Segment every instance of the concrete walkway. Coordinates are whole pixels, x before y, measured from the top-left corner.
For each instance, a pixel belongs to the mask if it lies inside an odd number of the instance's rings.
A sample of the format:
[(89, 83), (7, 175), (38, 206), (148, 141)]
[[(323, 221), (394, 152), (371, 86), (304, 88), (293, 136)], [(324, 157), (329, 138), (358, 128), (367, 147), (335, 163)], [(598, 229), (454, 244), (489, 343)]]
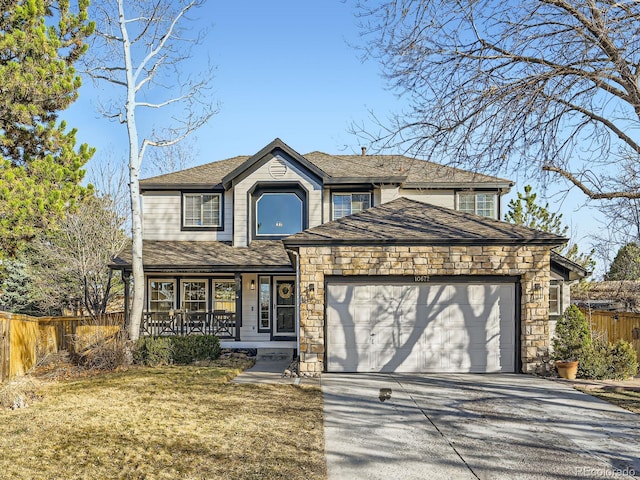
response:
[(640, 416), (575, 390), (569, 385), (525, 375), (440, 375), (326, 374), (322, 377), (325, 423), (325, 442), (329, 480), (360, 479), (575, 479), (632, 478), (640, 476)]
[(283, 377), (284, 371), (288, 368), (291, 363), (291, 359), (271, 359), (257, 358), (255, 365), (251, 368), (244, 371), (233, 379), (232, 382), (242, 384), (283, 384), (306, 385), (312, 385), (319, 386), (321, 381), (317, 378), (299, 378)]

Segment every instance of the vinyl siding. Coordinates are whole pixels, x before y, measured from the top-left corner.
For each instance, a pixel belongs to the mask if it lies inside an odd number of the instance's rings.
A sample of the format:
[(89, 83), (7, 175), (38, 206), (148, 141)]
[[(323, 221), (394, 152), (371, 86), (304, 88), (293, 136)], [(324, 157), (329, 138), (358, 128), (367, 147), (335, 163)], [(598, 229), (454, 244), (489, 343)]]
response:
[[(258, 333), (258, 296), (259, 292), (258, 279), (257, 275), (253, 274), (246, 274), (242, 276), (242, 326), (240, 332), (241, 341), (270, 341), (270, 333)], [(256, 289), (250, 290), (251, 279), (255, 281)]]
[(231, 228), (233, 224), (233, 197), (231, 192), (224, 192), (224, 211), (223, 216), (224, 230), (218, 231), (181, 231), (181, 191), (167, 191), (163, 192), (147, 192), (142, 196), (143, 214), (143, 239), (148, 240), (183, 241), (187, 240), (232, 241)]
[(379, 203), (376, 202), (375, 205), (379, 205), (390, 201), (398, 198), (399, 194), (399, 189), (397, 186), (383, 185), (380, 188), (380, 192)]
[[(247, 245), (250, 231), (249, 226), (251, 221), (248, 191), (260, 183), (275, 184), (280, 182), (287, 183), (296, 182), (301, 184), (308, 192), (307, 204), (308, 212), (308, 227), (313, 227), (322, 223), (322, 186), (303, 171), (287, 157), (278, 155), (263, 165), (233, 186), (235, 207), (233, 244), (238, 247)], [(270, 174), (270, 166), (282, 160), (287, 166), (286, 174), (275, 178)]]
[(323, 208), (322, 223), (325, 223), (331, 221), (332, 210), (331, 205), (331, 192), (329, 188), (324, 188), (323, 193)]
[(413, 200), (419, 201), (430, 204), (451, 209), (455, 209), (455, 192), (452, 190), (430, 190), (404, 189), (400, 188), (398, 194), (400, 196)]

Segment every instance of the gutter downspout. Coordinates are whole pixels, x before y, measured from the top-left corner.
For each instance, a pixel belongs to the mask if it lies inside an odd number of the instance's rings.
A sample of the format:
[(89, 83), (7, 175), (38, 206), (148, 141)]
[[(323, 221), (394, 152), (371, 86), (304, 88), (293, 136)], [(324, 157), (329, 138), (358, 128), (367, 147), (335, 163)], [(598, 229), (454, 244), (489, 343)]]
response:
[(296, 311), (295, 315), (296, 329), (296, 353), (299, 358), (300, 355), (300, 309), (301, 305), (300, 278), (300, 266), (299, 253), (293, 250), (287, 249), (285, 250), (295, 256), (296, 274)]

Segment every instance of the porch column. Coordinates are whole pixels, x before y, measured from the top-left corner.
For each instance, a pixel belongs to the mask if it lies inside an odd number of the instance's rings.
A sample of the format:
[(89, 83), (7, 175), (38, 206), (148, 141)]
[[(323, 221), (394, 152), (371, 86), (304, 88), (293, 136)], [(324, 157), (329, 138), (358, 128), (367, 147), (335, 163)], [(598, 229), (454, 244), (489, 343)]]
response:
[(236, 273), (235, 276), (236, 298), (235, 309), (235, 317), (236, 321), (235, 322), (236, 326), (235, 331), (235, 340), (240, 342), (240, 328), (242, 325), (242, 278), (240, 273)]

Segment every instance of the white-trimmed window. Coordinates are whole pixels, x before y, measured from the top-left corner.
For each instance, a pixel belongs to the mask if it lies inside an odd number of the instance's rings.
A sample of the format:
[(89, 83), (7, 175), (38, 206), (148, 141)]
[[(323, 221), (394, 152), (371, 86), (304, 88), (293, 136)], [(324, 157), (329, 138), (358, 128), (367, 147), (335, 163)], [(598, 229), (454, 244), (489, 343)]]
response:
[(367, 192), (368, 193), (334, 193), (332, 197), (332, 204), (333, 220), (365, 210), (371, 207), (371, 194)]
[(231, 313), (236, 313), (236, 284), (234, 279), (225, 280), (223, 279), (218, 280), (214, 280), (213, 295), (214, 293), (214, 302), (213, 304), (214, 310), (222, 310)]
[(556, 284), (551, 284), (549, 291), (549, 315), (561, 315), (561, 290), (560, 285)]
[(203, 312), (207, 311), (208, 300), (207, 296), (208, 284), (207, 280), (197, 280), (182, 280), (182, 301), (184, 309), (189, 312)]
[(149, 312), (167, 312), (176, 308), (176, 284), (175, 280), (169, 279), (150, 279), (148, 293), (149, 291)]
[(217, 193), (183, 193), (183, 227), (221, 227), (221, 194)]
[(259, 321), (258, 326), (259, 332), (270, 332), (271, 326), (271, 277), (259, 277), (259, 303), (260, 307), (259, 312)]
[(466, 193), (458, 193), (458, 210), (463, 212), (476, 214), (482, 216), (493, 218), (497, 218), (497, 193), (484, 193), (474, 192)]

